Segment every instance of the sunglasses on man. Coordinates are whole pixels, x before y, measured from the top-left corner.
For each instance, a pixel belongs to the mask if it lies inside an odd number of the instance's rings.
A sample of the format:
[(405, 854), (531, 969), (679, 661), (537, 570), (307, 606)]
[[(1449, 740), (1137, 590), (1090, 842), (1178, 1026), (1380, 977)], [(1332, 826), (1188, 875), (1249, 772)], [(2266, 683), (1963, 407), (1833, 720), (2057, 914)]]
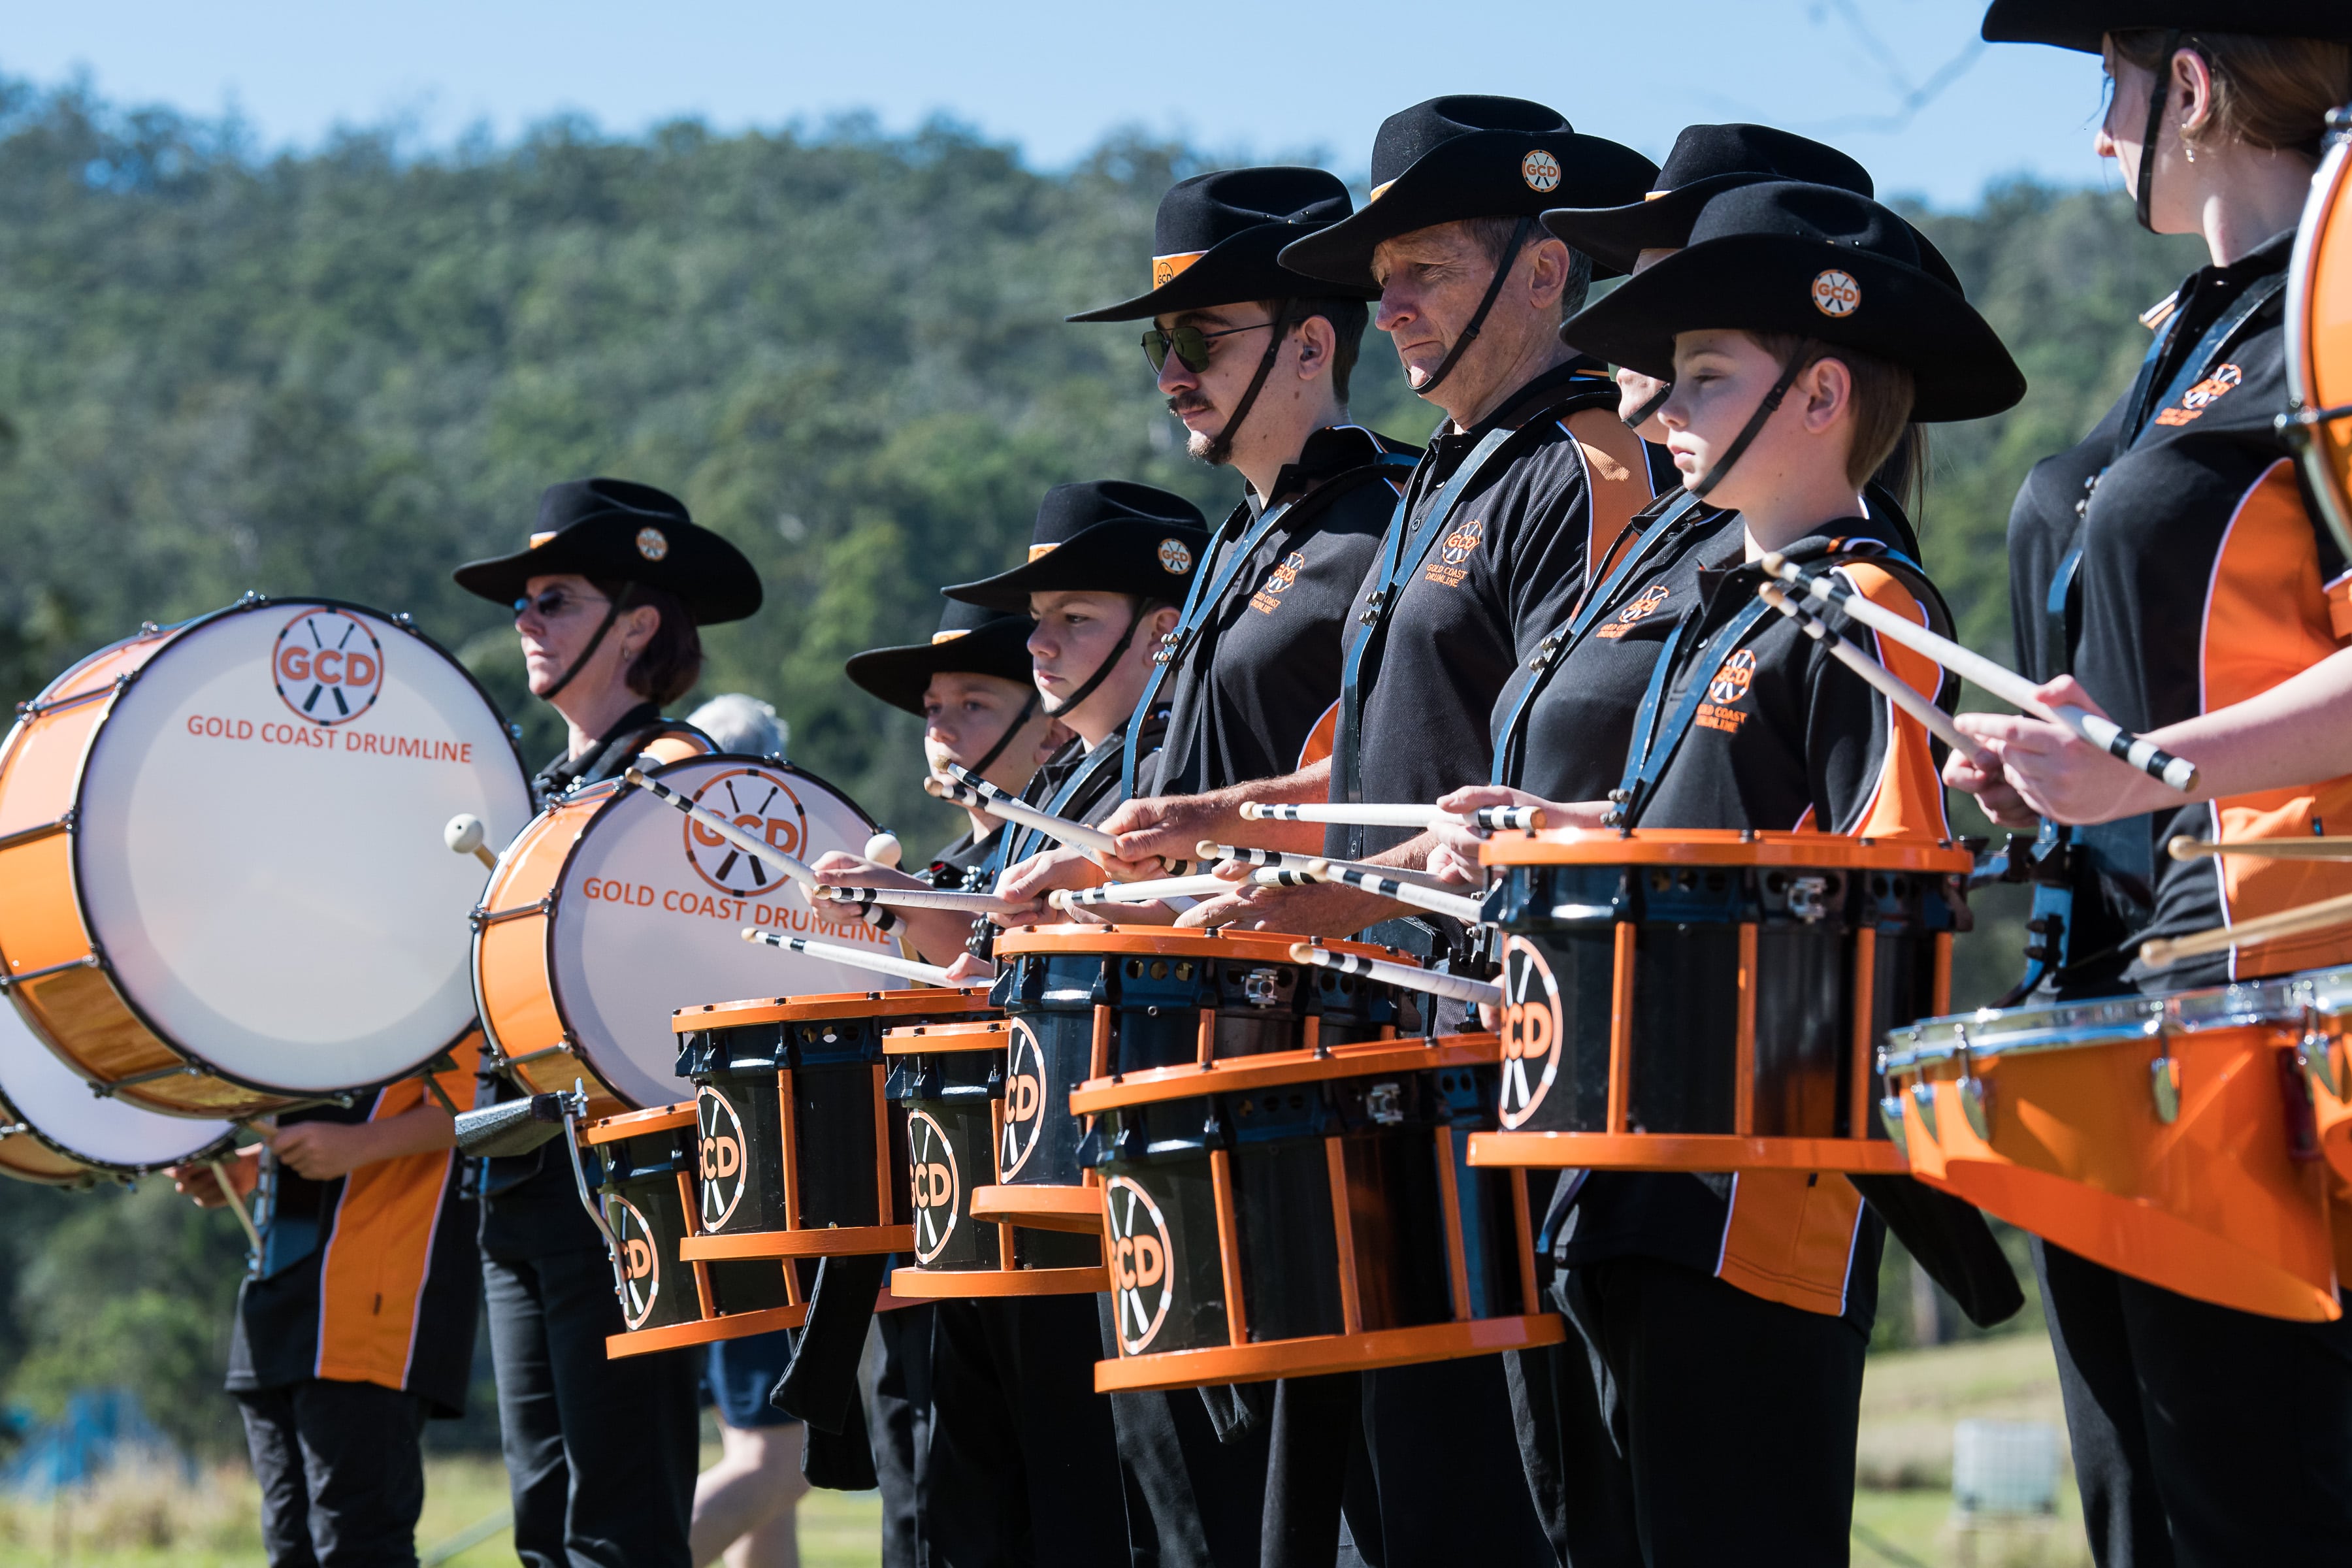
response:
[(1211, 340), (1268, 328), (1276, 324), (1270, 321), (1253, 325), (1204, 332), (1198, 326), (1183, 325), (1168, 331), (1154, 327), (1143, 332), (1141, 344), (1155, 375), (1162, 370), (1171, 352), (1186, 369), (1196, 374), (1207, 368), (1212, 352), (1208, 346)]

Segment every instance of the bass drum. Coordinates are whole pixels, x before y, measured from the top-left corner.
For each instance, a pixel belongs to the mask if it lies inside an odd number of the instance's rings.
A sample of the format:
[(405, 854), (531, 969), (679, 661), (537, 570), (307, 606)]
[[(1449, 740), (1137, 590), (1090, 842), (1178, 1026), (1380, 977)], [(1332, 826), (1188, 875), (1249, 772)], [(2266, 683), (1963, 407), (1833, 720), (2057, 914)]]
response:
[(528, 779), (497, 709), (464, 668), (405, 619), (333, 601), (248, 598), (229, 609), (121, 642), (79, 662), (28, 704), (0, 752), (0, 954), (16, 1005), (69, 1068), (127, 1101), (170, 1114), (238, 1120), (408, 1075), (462, 1040), (474, 1023), (463, 922), (480, 889), (480, 868), (440, 846), (449, 817), (469, 812), (501, 832), (530, 818)]
[(11, 1006), (0, 1005), (0, 1174), (46, 1184), (87, 1187), (106, 1177), (128, 1180), (167, 1166), (220, 1156), (232, 1147), (236, 1130), (224, 1121), (163, 1116), (113, 1100), (93, 1096), (89, 1084), (54, 1055)]
[(2300, 224), (2289, 269), (2286, 300), (2287, 373), (2292, 403), (2289, 429), (2299, 437), (2305, 477), (2339, 544), (2352, 552), (2352, 108), (2331, 114), (2329, 149), (2316, 175)]
[[(568, 794), (530, 824), (503, 853), (475, 919), (474, 971), (484, 1031), (507, 1067), (534, 1092), (563, 1090), (584, 1079), (595, 1116), (690, 1101), (696, 1087), (679, 1075), (672, 1012), (718, 1000), (863, 991), (877, 984), (871, 972), (741, 940), (742, 930), (756, 928), (897, 952), (895, 942), (856, 916), (820, 919), (778, 867), (760, 861), (640, 788), (611, 780)], [(749, 756), (711, 753), (654, 768), (651, 777), (804, 862), (834, 850), (860, 854), (877, 826), (860, 808), (819, 779), (794, 767)]]

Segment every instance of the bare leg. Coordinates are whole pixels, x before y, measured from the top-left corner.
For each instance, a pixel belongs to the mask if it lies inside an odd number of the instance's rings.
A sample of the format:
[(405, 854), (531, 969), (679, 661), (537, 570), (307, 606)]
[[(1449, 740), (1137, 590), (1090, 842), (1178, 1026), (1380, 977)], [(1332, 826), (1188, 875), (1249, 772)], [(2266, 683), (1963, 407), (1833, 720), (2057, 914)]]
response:
[(698, 1479), (690, 1534), (692, 1560), (700, 1568), (724, 1558), (727, 1568), (799, 1568), (794, 1506), (808, 1489), (800, 1470), (803, 1428), (797, 1424), (746, 1429), (719, 1423), (723, 1455)]

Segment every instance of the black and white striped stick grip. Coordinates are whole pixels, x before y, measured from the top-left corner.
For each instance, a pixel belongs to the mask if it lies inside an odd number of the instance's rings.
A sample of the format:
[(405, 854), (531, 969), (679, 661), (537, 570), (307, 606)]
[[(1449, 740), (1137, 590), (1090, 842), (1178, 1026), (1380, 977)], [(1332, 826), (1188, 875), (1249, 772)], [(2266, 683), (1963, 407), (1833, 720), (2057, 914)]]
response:
[(950, 986), (957, 984), (944, 968), (889, 955), (872, 952), (858, 947), (781, 934), (746, 927), (740, 931), (743, 939), (856, 968), (930, 984)]
[(1319, 879), (1356, 887), (1385, 898), (1445, 915), (1470, 925), (1481, 922), (1483, 900), (1456, 894), (1442, 892), (1405, 883), (1387, 875), (1358, 868), (1343, 862), (1317, 861), (1307, 868)]
[(1365, 804), (1318, 804), (1243, 802), (1239, 812), (1247, 820), (1276, 820), (1330, 825), (1423, 829), (1448, 825), (1465, 825), (1486, 831), (1510, 831), (1542, 828), (1545, 814), (1541, 806), (1503, 806), (1476, 808), (1467, 813), (1451, 813), (1431, 805)]
[(1501, 1006), (1506, 999), (1503, 987), (1497, 984), (1429, 971), (1414, 966), (1363, 957), (1300, 942), (1290, 948), (1294, 961), (1360, 976), (1383, 984), (1474, 1005)]

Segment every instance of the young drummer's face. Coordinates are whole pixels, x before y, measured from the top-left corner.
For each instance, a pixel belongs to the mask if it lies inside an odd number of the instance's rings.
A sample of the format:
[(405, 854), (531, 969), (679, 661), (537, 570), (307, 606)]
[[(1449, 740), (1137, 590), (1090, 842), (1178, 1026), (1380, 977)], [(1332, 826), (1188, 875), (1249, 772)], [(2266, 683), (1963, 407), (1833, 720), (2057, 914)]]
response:
[(1031, 612), (1036, 622), (1028, 641), (1035, 683), (1049, 706), (1057, 706), (1094, 674), (1111, 652), (1132, 616), (1136, 602), (1129, 595), (1107, 593), (1055, 592), (1031, 595)]
[[(1634, 414), (1654, 405), (1668, 383), (1621, 366), (1613, 374), (1620, 392), (1620, 418), (1630, 419)], [(1672, 248), (1653, 248), (1641, 249), (1631, 270), (1633, 277), (1676, 252)], [(1634, 429), (1643, 439), (1663, 444), (1665, 433), (1654, 411)]]
[[(1687, 489), (1716, 467), (1779, 378), (1781, 367), (1762, 347), (1742, 331), (1706, 331), (1678, 333), (1674, 362), (1674, 391), (1657, 416), (1667, 434), (1665, 444)], [(1767, 426), (1708, 498), (1711, 504), (1736, 509), (1738, 494), (1774, 468), (1769, 455), (1773, 421)]]
[[(968, 766), (993, 748), (1029, 697), (1028, 688), (1009, 679), (978, 673), (945, 672), (933, 676), (923, 696), (925, 756), (930, 771), (938, 774), (949, 762)], [(1002, 755), (1011, 755), (1020, 748), (1008, 746)]]

